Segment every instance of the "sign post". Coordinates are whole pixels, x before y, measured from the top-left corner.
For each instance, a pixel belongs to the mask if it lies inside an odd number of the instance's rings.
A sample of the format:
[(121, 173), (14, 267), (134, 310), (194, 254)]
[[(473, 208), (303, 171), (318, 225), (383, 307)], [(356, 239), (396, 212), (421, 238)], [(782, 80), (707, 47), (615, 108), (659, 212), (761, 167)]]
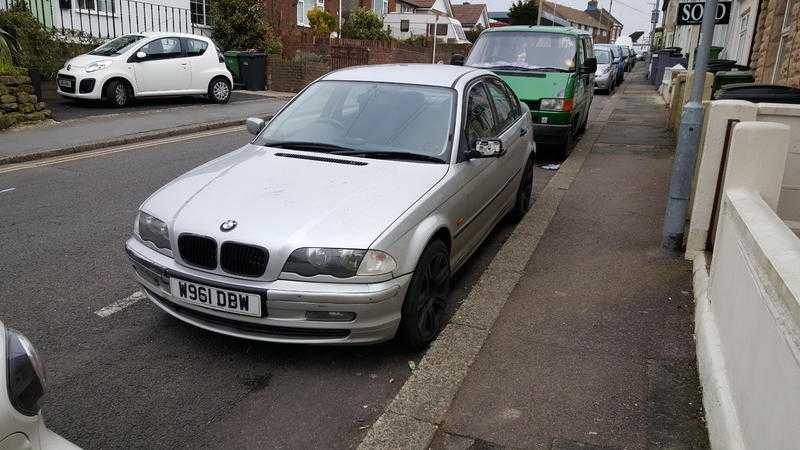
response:
[[(689, 101), (683, 108), (678, 136), (678, 140), (669, 187), (669, 195), (662, 234), (662, 247), (667, 250), (676, 253), (683, 249), (684, 234), (692, 180), (703, 121), (703, 108), (701, 102), (709, 56), (717, 15), (719, 13), (717, 0), (706, 0), (701, 15), (702, 20), (700, 42), (697, 53), (691, 92)], [(684, 10), (680, 8), (685, 4), (679, 4), (679, 18)], [(727, 17), (729, 21), (730, 13), (730, 1), (728, 5)], [(717, 14), (705, 14), (704, 11), (716, 11)], [(693, 6), (689, 10), (690, 18), (694, 18), (691, 14)]]

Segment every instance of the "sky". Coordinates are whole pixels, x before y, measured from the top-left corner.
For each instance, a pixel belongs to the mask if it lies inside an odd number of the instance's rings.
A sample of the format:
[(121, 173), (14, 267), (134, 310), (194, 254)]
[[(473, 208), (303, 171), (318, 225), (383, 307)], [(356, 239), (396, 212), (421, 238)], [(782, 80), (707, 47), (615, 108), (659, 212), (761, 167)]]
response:
[[(649, 34), (651, 12), (654, 6), (646, 0), (613, 0), (611, 12), (615, 17), (623, 23), (623, 35), (629, 35), (636, 31), (644, 31), (645, 35)], [(471, 3), (486, 3), (489, 11), (507, 11), (515, 0), (465, 0)], [(588, 0), (548, 0), (567, 6), (582, 10), (585, 10)], [(608, 9), (610, 0), (600, 0), (600, 7)], [(453, 0), (453, 3), (463, 3), (464, 0)]]

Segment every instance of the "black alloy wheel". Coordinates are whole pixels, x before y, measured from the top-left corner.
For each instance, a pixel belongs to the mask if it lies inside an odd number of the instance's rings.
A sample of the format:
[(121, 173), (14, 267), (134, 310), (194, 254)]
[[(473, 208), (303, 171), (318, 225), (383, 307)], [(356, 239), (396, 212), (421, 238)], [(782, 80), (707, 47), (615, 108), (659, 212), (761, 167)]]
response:
[(448, 310), (451, 274), (448, 247), (440, 240), (434, 240), (427, 245), (420, 258), (411, 280), (402, 310), (402, 316), (398, 331), (398, 338), (407, 346), (416, 350), (425, 348), (430, 342), (434, 340), (444, 326)]
[(517, 192), (515, 204), (509, 215), (509, 216), (513, 222), (517, 222), (521, 221), (530, 209), (532, 201), (533, 183), (533, 158), (531, 158), (526, 162), (519, 188)]

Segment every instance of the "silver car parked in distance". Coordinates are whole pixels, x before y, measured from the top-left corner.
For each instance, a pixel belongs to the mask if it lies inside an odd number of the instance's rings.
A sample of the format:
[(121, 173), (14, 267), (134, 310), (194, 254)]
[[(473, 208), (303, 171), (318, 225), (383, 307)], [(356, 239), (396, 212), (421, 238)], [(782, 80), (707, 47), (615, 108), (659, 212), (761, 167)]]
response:
[(348, 344), (381, 342), (397, 336), (410, 346), (419, 349), (433, 340), (446, 321), (451, 274), (461, 266), (505, 215), (520, 219), (531, 206), (535, 146), (529, 110), (500, 78), (486, 70), (446, 65), (390, 65), (346, 69), (330, 73), (305, 88), (268, 123), (249, 118), (248, 129), (257, 134), (252, 143), (194, 169), (161, 188), (141, 205), (132, 236), (125, 245), (137, 278), (150, 300), (174, 317), (207, 330), (243, 338), (275, 342)]

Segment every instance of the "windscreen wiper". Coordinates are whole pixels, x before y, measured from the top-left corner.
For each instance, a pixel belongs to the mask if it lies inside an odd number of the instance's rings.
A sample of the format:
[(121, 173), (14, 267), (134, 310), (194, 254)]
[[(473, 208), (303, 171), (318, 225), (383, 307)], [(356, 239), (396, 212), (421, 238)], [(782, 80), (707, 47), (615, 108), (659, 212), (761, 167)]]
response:
[(445, 161), (439, 158), (427, 155), (409, 152), (395, 151), (334, 151), (333, 153), (338, 155), (382, 159), (410, 160), (440, 163), (444, 163)]
[(332, 144), (306, 141), (285, 141), (283, 142), (279, 141), (272, 143), (266, 143), (263, 145), (270, 147), (306, 151), (331, 153), (355, 151), (353, 149)]

